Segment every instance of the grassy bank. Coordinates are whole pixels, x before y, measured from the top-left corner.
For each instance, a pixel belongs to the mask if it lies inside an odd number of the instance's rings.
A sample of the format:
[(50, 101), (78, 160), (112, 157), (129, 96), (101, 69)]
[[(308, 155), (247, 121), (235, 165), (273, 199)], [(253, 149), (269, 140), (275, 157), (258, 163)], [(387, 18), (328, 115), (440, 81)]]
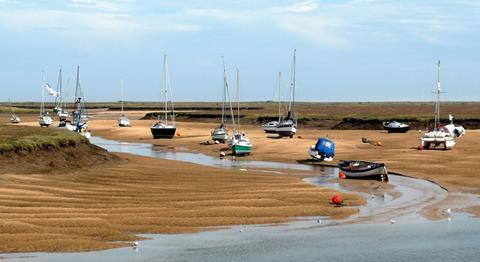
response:
[(28, 152), (36, 150), (49, 149), (58, 149), (64, 146), (75, 146), (80, 144), (87, 143), (88, 140), (84, 137), (76, 133), (63, 130), (48, 128), (44, 128), (24, 126), (16, 126), (0, 125), (0, 153), (2, 154), (10, 152), (19, 152), (26, 151)]

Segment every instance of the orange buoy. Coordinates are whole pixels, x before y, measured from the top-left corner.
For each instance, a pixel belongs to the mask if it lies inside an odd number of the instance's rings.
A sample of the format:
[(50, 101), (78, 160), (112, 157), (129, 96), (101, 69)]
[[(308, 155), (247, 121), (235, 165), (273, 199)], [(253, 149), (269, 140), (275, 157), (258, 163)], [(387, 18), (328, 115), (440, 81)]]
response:
[(178, 131), (176, 134), (178, 137), (181, 136), (181, 135)]
[(375, 146), (382, 146), (383, 145), (381, 141), (377, 141), (375, 144), (377, 145)]
[(338, 194), (334, 194), (331, 198), (331, 204), (340, 205), (344, 202), (343, 201), (342, 197)]
[(345, 179), (346, 178), (345, 174), (344, 174), (341, 172), (339, 172), (338, 175), (339, 179)]

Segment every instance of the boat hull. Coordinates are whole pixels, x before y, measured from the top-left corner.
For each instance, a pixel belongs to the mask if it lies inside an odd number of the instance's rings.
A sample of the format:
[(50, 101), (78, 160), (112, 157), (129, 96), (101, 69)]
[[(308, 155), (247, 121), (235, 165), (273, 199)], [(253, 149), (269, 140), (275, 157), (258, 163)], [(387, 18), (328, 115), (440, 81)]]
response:
[(384, 127), (387, 132), (390, 133), (405, 133), (409, 131), (409, 127), (400, 127), (396, 128), (388, 127)]
[(119, 120), (118, 122), (118, 126), (121, 127), (130, 127), (131, 125), (129, 121), (123, 120)]
[(232, 153), (235, 155), (241, 155), (250, 154), (252, 150), (252, 147), (247, 145), (234, 145), (230, 148), (232, 148)]
[(174, 137), (176, 132), (176, 128), (175, 127), (171, 128), (153, 128), (152, 126), (151, 131), (152, 135), (154, 139), (170, 139)]
[(435, 138), (423, 138), (421, 139), (421, 143), (422, 149), (433, 149), (440, 148), (445, 150), (449, 150), (453, 148), (454, 147), (456, 143), (453, 138), (447, 137), (449, 138), (443, 137), (437, 138), (433, 137)]
[(214, 141), (218, 141), (222, 143), (225, 142), (228, 138), (228, 134), (226, 133), (213, 133), (211, 136), (212, 140)]
[[(351, 168), (348, 168), (347, 166), (349, 162), (340, 161), (338, 165), (339, 168), (341, 173), (347, 178), (352, 179), (371, 179), (375, 180), (388, 181), (388, 172), (384, 164), (370, 163), (372, 166), (372, 168), (370, 168), (355, 170)], [(363, 162), (366, 163), (368, 162)]]
[(277, 127), (276, 129), (276, 133), (281, 137), (288, 137), (292, 138), (295, 134), (297, 130), (296, 131), (296, 127), (290, 126), (286, 126), (288, 127)]
[(263, 129), (265, 133), (277, 133), (277, 127), (273, 126), (263, 126)]
[(308, 151), (309, 156), (313, 159), (312, 160), (321, 162), (322, 161), (330, 162), (333, 161), (333, 157), (331, 156), (327, 156), (323, 154), (319, 154), (319, 152), (313, 148), (309, 148)]

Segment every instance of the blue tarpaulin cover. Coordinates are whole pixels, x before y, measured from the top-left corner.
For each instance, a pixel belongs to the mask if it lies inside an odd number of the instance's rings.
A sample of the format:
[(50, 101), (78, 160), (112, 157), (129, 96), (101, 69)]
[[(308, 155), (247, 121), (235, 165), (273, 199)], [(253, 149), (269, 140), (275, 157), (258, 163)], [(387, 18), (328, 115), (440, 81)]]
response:
[(318, 153), (322, 155), (325, 155), (325, 157), (330, 157), (334, 156), (334, 149), (335, 147), (334, 142), (328, 139), (324, 138), (319, 138), (315, 146), (315, 151), (316, 149)]

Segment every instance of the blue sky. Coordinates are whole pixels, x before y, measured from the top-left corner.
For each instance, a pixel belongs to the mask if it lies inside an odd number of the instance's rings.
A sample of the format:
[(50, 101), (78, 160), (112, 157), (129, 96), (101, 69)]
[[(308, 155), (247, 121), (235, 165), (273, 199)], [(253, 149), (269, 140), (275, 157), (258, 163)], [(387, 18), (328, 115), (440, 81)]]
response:
[(293, 50), (297, 48), (297, 99), (304, 101), (384, 101), (431, 100), (434, 86), (436, 60), (441, 59), (443, 67), (442, 84), (445, 100), (480, 101), (479, 61), (480, 57), (480, 1), (454, 0), (393, 1), (387, 0), (323, 0), (267, 0), (205, 1), (80, 0), (50, 1), (0, 0), (0, 90), (0, 101), (38, 101), (41, 97), (41, 71), (45, 69), (47, 81), (56, 86), (58, 67), (63, 69), (67, 96), (73, 96), (75, 66), (80, 65), (83, 90), (88, 101), (114, 101), (119, 99), (119, 80), (123, 77), (126, 100), (150, 101), (159, 99), (163, 53), (168, 54), (173, 94), (176, 101), (216, 101), (221, 97), (222, 79), (221, 55), (225, 55), (230, 81), (233, 86), (235, 68), (239, 67), (241, 73), (242, 97), (244, 101), (273, 99), (277, 72), (282, 71), (285, 91), (288, 84)]

